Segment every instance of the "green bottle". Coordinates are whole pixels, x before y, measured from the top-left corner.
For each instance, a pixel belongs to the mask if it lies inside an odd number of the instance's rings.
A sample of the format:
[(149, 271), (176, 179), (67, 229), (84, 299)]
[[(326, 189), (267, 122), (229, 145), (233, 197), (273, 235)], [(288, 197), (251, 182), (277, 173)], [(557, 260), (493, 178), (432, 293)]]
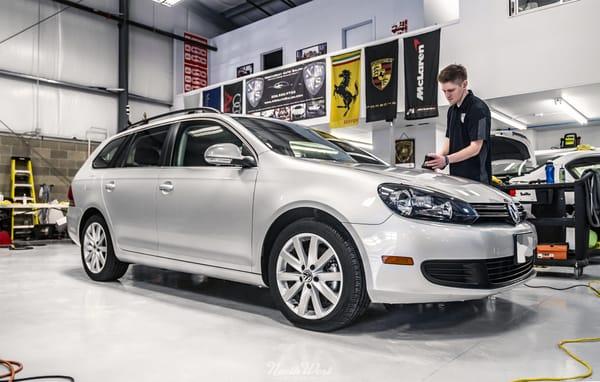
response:
[(561, 183), (565, 183), (565, 175), (566, 177), (564, 165), (561, 165), (560, 169), (559, 170), (559, 182)]

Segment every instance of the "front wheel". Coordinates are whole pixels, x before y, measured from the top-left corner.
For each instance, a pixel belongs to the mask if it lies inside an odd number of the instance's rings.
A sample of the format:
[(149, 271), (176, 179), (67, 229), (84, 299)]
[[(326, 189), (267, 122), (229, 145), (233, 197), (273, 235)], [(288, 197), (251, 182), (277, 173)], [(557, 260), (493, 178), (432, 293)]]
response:
[(369, 300), (366, 290), (365, 280), (360, 256), (353, 243), (335, 228), (327, 224), (311, 219), (301, 219), (285, 228), (276, 239), (271, 254), (269, 265), (269, 280), (271, 293), (279, 309), (296, 326), (311, 330), (322, 331), (332, 331), (348, 325), (358, 318), (368, 306)]
[(129, 265), (118, 260), (115, 255), (110, 234), (105, 221), (100, 215), (93, 215), (86, 221), (80, 238), (81, 246), (81, 252), (83, 267), (89, 277), (96, 281), (113, 281), (118, 279), (124, 275)]

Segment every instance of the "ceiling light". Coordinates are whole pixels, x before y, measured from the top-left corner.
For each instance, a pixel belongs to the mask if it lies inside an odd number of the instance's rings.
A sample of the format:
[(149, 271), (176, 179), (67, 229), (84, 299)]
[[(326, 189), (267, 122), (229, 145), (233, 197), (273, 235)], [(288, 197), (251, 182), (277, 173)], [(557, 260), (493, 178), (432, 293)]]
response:
[(559, 97), (554, 100), (555, 104), (561, 108), (562, 110), (582, 125), (586, 125), (588, 123), (588, 119), (580, 112), (565, 100)]
[(169, 7), (173, 6), (180, 2), (182, 0), (153, 0), (153, 1)]
[(491, 110), (491, 117), (497, 120), (510, 126), (518, 129), (525, 130), (527, 127), (527, 125), (523, 123), (504, 114), (498, 112), (494, 110)]

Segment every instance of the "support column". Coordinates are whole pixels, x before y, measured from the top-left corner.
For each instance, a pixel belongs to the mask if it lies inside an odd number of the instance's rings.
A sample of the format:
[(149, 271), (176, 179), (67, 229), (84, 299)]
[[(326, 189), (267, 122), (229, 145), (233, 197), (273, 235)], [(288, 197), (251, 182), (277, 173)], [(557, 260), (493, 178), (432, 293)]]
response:
[(128, 76), (129, 58), (129, 26), (128, 22), (129, 18), (129, 0), (119, 0), (119, 12), (122, 18), (118, 25), (118, 47), (119, 51), (118, 64), (118, 87), (123, 90), (119, 93), (118, 102), (118, 131), (121, 132), (127, 128), (129, 119), (129, 108), (128, 104), (129, 100), (129, 80)]

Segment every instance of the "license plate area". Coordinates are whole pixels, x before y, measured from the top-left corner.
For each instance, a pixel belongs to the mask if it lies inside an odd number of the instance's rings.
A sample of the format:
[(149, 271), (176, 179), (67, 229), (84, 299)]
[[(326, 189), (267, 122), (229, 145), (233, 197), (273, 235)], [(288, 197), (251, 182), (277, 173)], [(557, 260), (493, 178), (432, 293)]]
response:
[(533, 256), (534, 252), (534, 236), (532, 232), (528, 232), (530, 233), (516, 234), (514, 236), (514, 244), (515, 262), (518, 264), (522, 264), (526, 262), (529, 257)]

